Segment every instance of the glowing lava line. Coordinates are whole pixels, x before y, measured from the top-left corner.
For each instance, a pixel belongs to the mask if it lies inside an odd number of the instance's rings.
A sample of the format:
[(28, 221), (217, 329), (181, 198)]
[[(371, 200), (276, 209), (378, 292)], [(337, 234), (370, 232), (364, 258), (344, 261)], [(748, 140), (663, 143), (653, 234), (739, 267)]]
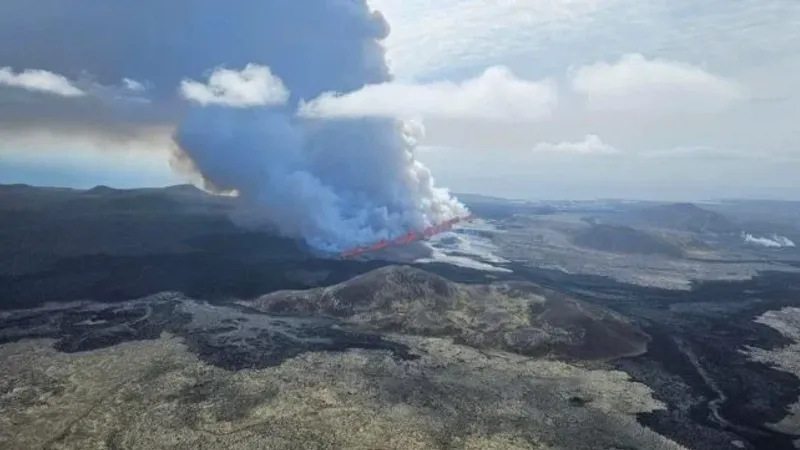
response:
[(446, 221), (439, 224), (424, 228), (421, 232), (411, 231), (399, 237), (389, 240), (382, 240), (368, 246), (351, 249), (340, 253), (340, 257), (345, 258), (351, 258), (370, 252), (381, 250), (393, 246), (405, 245), (422, 240), (427, 239), (435, 235), (451, 230), (457, 224), (461, 222), (474, 220), (476, 216), (471, 215), (464, 217), (457, 217)]

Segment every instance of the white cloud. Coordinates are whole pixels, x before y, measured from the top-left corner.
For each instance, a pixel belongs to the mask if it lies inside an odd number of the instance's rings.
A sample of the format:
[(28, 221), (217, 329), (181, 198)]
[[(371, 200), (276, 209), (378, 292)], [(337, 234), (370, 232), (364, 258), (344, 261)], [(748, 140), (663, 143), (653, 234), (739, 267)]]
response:
[(5, 86), (24, 89), (30, 91), (41, 92), (66, 97), (77, 97), (84, 96), (86, 93), (77, 87), (67, 78), (58, 74), (43, 70), (27, 69), (16, 74), (11, 67), (0, 67), (0, 86)]
[(622, 153), (617, 148), (605, 143), (596, 135), (592, 134), (587, 134), (583, 140), (574, 142), (564, 141), (556, 143), (550, 142), (541, 142), (536, 144), (532, 149), (534, 153), (572, 154), (589, 155), (605, 155)]
[(460, 83), (444, 82), (425, 84), (414, 84), (395, 82), (367, 86), (355, 92), (343, 94), (327, 93), (307, 103), (301, 104), (300, 114), (307, 117), (379, 117), (469, 119), (480, 119), (518, 122), (536, 120), (549, 116), (557, 104), (558, 93), (554, 83), (547, 81), (530, 81), (519, 79), (508, 69), (500, 66), (488, 68), (480, 76)]
[(370, 5), (383, 13), (391, 25), (392, 30), (386, 41), (389, 61), (393, 71), (404, 80), (433, 73), (467, 67), (485, 66), (489, 60), (497, 63), (509, 55), (528, 53), (545, 48), (554, 37), (567, 38), (588, 27), (595, 27), (597, 23), (593, 18), (599, 12), (621, 3), (630, 3), (634, 0), (440, 0), (433, 2), (429, 0), (369, 0)]
[[(426, 136), (420, 144), (431, 147), (455, 147), (452, 152), (436, 151), (418, 152), (439, 179), (457, 189), (488, 192), (497, 187), (507, 196), (546, 190), (552, 196), (584, 195), (625, 196), (637, 195), (676, 199), (743, 196), (792, 198), (800, 195), (800, 184), (793, 182), (800, 158), (796, 121), (800, 87), (795, 79), (800, 67), (800, 2), (777, 0), (671, 0), (541, 0), (531, 1), (457, 0), (367, 0), (385, 15), (393, 30), (386, 41), (393, 71), (403, 80), (456, 79), (488, 65), (506, 65), (522, 78), (533, 79), (567, 77), (556, 114), (545, 122), (517, 124), (437, 119), (425, 120)], [(601, 62), (618, 63), (622, 54), (646, 54), (647, 60), (677, 62), (710, 75), (713, 94), (698, 91), (697, 100), (685, 92), (666, 103), (672, 110), (652, 111), (657, 102), (636, 104), (647, 109), (613, 112), (589, 108), (585, 98), (569, 90), (569, 69)], [(625, 157), (535, 158), (530, 150), (540, 141), (556, 142), (576, 140), (591, 131), (624, 151)], [(714, 80), (746, 85), (746, 99), (714, 114), (690, 113), (727, 105), (726, 90), (713, 92)], [(550, 173), (571, 173), (568, 183)], [(505, 152), (504, 163), (491, 166)], [(706, 147), (684, 147), (699, 143)]]
[(132, 79), (128, 78), (123, 78), (122, 83), (123, 87), (128, 90), (134, 92), (143, 92), (146, 88), (142, 83)]
[(507, 64), (515, 60), (515, 69), (524, 65), (535, 66), (536, 70), (550, 70), (571, 64), (581, 64), (634, 51), (698, 63), (702, 61), (715, 65), (752, 67), (777, 55), (795, 54), (800, 37), (800, 3), (783, 0), (705, 0), (700, 7), (696, 0), (505, 0), (439, 0), (368, 0), (370, 5), (384, 13), (393, 29), (386, 42), (393, 70), (402, 78), (425, 77), (488, 64)]
[(182, 80), (180, 87), (180, 92), (185, 99), (204, 105), (221, 105), (240, 108), (259, 106), (284, 104), (288, 99), (290, 94), (283, 82), (271, 72), (268, 67), (249, 63), (242, 71), (220, 68), (214, 70), (209, 77), (207, 83), (203, 83), (192, 80)]
[(639, 54), (627, 54), (615, 63), (600, 62), (577, 69), (571, 79), (572, 90), (586, 97), (590, 108), (598, 110), (624, 111), (717, 111), (745, 98), (744, 89), (737, 83), (685, 63), (658, 58), (648, 59)]

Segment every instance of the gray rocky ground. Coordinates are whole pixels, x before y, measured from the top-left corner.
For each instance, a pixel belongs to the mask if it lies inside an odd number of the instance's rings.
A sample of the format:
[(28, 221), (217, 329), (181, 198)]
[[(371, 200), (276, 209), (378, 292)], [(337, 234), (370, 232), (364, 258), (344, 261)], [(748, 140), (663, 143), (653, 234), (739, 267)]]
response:
[(564, 363), (531, 359), (503, 353), (489, 355), (444, 339), (397, 337), (422, 357), (412, 361), (397, 360), (384, 351), (355, 350), (337, 353), (309, 352), (272, 367), (234, 372), (208, 365), (189, 352), (181, 339), (166, 334), (154, 340), (126, 343), (103, 349), (71, 354), (58, 353), (49, 340), (28, 340), (1, 346), (0, 357), (6, 369), (0, 375), (0, 442), (7, 448), (83, 449), (88, 448), (190, 449), (241, 448), (289, 449), (359, 448), (364, 449), (420, 449), (424, 448), (513, 449), (678, 449), (682, 447), (636, 423), (635, 414), (664, 407), (652, 398), (648, 387), (630, 381), (623, 372), (584, 369)]
[(703, 449), (787, 449), (795, 447), (800, 386), (796, 368), (800, 253), (794, 248), (764, 248), (745, 243), (739, 231), (800, 241), (796, 218), (799, 204), (752, 202), (697, 206), (604, 202), (537, 204), (481, 198), (470, 206), (483, 220), (441, 239), (358, 260), (331, 260), (260, 226), (260, 216), (231, 198), (211, 197), (189, 186), (126, 191), (100, 187), (87, 191), (0, 185), (0, 448), (144, 448), (365, 448)]

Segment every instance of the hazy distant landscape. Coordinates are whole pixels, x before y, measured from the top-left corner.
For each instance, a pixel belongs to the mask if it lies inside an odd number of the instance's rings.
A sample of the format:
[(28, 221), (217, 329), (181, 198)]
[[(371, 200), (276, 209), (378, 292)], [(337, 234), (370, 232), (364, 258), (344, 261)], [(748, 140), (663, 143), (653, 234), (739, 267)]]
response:
[[(800, 242), (800, 228), (790, 220), (800, 209), (800, 203), (723, 202), (711, 204), (612, 202), (521, 202), (462, 195), (479, 219), (425, 242), (349, 260), (323, 258), (301, 243), (262, 227), (235, 197), (211, 196), (191, 186), (135, 190), (99, 187), (87, 191), (0, 185), (0, 363), (0, 443), (9, 448), (298, 448), (597, 448), (792, 448), (800, 435), (796, 414), (800, 393), (800, 373), (792, 362), (800, 334), (794, 311), (800, 289), (800, 251), (789, 243)], [(747, 235), (787, 244), (764, 245)]]

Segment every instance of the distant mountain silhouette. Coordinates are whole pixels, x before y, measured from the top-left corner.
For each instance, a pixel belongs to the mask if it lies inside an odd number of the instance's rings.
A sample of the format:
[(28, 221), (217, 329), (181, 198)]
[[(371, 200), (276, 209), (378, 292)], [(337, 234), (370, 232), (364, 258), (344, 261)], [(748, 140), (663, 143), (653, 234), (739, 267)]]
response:
[(741, 229), (736, 223), (719, 213), (705, 209), (691, 203), (675, 203), (645, 208), (635, 212), (636, 218), (645, 221), (653, 226), (700, 233), (738, 233)]
[(189, 251), (193, 248), (189, 243), (195, 238), (208, 235), (240, 233), (230, 217), (230, 213), (235, 207), (236, 198), (210, 195), (190, 185), (182, 185), (163, 188), (117, 189), (106, 186), (99, 186), (86, 190), (18, 185), (0, 185), (0, 262), (0, 273), (23, 273), (44, 268), (62, 258), (101, 254), (139, 255), (160, 252), (172, 253)]
[(113, 188), (105, 185), (98, 185), (85, 191), (86, 194), (95, 195), (109, 195), (117, 193), (122, 191)]

